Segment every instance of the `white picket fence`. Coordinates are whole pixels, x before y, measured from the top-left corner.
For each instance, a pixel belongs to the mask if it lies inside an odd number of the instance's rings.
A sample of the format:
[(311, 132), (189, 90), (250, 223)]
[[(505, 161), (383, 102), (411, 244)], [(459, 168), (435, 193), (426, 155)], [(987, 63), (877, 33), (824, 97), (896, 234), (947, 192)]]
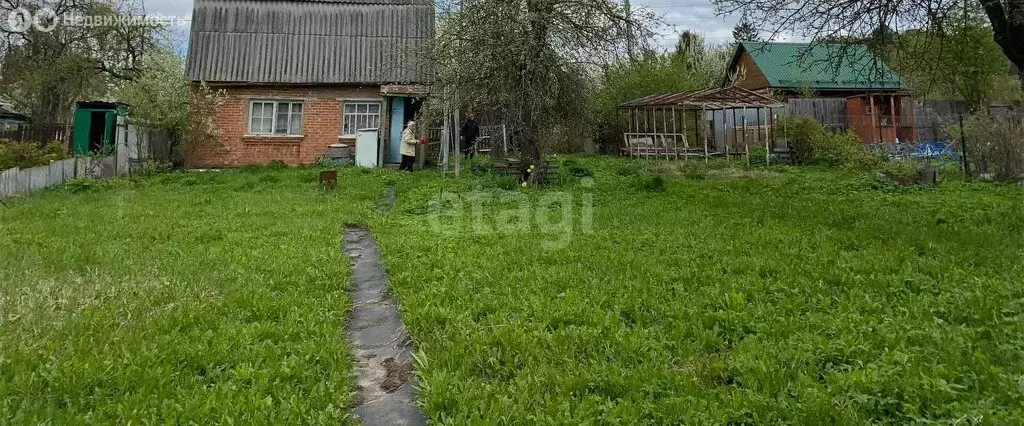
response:
[(15, 168), (0, 171), (0, 199), (19, 194), (23, 194), (38, 191), (53, 186), (62, 184), (67, 181), (78, 178), (104, 179), (128, 172), (128, 167), (118, 167), (118, 159), (114, 155), (105, 157), (85, 157), (73, 158), (52, 162), (48, 165), (25, 169)]

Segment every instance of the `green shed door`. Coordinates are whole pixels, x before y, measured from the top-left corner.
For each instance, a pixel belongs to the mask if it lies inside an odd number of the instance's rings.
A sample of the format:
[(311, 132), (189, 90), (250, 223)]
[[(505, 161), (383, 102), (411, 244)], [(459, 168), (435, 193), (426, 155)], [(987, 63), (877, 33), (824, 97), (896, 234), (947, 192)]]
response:
[(110, 153), (114, 151), (115, 140), (114, 140), (117, 121), (117, 111), (108, 111), (105, 115), (105, 127), (103, 141), (103, 149), (104, 153)]
[(89, 152), (89, 143), (90, 125), (91, 111), (80, 109), (76, 109), (74, 116), (73, 131), (73, 141), (72, 146), (74, 155), (87, 155)]

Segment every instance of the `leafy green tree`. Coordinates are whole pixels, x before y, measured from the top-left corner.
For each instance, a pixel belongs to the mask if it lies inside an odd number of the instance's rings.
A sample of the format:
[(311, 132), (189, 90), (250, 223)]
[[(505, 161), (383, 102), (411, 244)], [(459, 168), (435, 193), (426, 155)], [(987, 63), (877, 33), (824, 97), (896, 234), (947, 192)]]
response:
[(1020, 99), (1020, 88), (1016, 85), (1010, 63), (994, 40), (992, 30), (981, 15), (961, 12), (953, 16), (945, 26), (921, 30), (913, 30), (894, 36), (885, 55), (890, 66), (906, 80), (920, 97), (942, 99), (955, 98), (964, 99), (974, 111), (993, 101), (1011, 101)]
[(125, 83), (115, 91), (115, 97), (120, 101), (130, 105), (133, 117), (142, 121), (149, 127), (168, 131), (179, 134), (185, 129), (188, 117), (189, 85), (184, 73), (184, 59), (174, 51), (167, 49), (156, 49), (142, 60), (138, 76), (133, 80)]
[(703, 37), (689, 30), (680, 34), (675, 50), (670, 52), (645, 51), (634, 61), (621, 61), (607, 67), (601, 76), (594, 106), (597, 140), (608, 152), (619, 146), (616, 108), (618, 104), (648, 95), (700, 90), (717, 86), (722, 82), (731, 50), (727, 45), (707, 47)]
[[(110, 88), (122, 81), (129, 81), (138, 76), (140, 60), (153, 48), (157, 27), (135, 23), (113, 23), (109, 25), (72, 25), (59, 21), (44, 21), (44, 28), (33, 26), (27, 29), (9, 28), (6, 22), (0, 23), (0, 82), (0, 96), (10, 100), (19, 110), (27, 112), (37, 123), (69, 123), (75, 101), (106, 98)], [(0, 3), (0, 16), (8, 16), (10, 12), (23, 8), (40, 16), (39, 11), (50, 7), (56, 14), (114, 18), (142, 13), (127, 3), (68, 0), (12, 0)]]

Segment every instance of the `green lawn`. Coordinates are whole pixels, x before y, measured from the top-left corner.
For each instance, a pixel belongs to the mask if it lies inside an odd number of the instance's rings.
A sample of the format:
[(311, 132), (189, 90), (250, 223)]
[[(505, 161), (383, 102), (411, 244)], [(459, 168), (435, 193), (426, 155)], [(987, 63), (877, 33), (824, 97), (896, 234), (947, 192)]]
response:
[[(0, 411), (6, 422), (332, 422), (347, 416), (354, 383), (345, 332), (347, 260), (338, 250), (341, 223), (362, 223), (376, 232), (405, 320), (418, 347), (424, 411), (435, 422), (581, 423), (832, 423), (905, 422), (1018, 423), (1024, 420), (1024, 191), (1017, 186), (949, 181), (934, 189), (893, 188), (878, 184), (872, 173), (780, 167), (750, 171), (580, 157), (573, 162), (594, 173), (594, 184), (572, 177), (549, 189), (521, 189), (504, 180), (485, 176), (454, 181), (426, 171), (411, 175), (344, 169), (336, 193), (318, 192), (313, 169), (180, 174), (116, 181), (83, 191), (55, 190), (0, 206)], [(387, 213), (376, 208), (386, 185), (396, 185), (399, 202)], [(666, 175), (664, 192), (651, 180), (655, 171)]]

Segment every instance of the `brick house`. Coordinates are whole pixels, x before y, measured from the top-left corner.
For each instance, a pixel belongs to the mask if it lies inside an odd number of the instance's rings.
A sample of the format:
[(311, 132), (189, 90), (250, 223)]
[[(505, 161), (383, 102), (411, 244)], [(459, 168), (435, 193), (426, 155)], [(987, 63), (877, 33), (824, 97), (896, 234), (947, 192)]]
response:
[(324, 156), (329, 145), (341, 143), (355, 145), (356, 130), (378, 128), (381, 139), (379, 157), (384, 164), (398, 160), (396, 141), (404, 123), (414, 115), (419, 105), (415, 97), (424, 95), (432, 76), (424, 54), (434, 34), (434, 1), (423, 0), (195, 0), (186, 69), (187, 78), (194, 84), (201, 82), (226, 92), (228, 99), (213, 118), (221, 133), (221, 146), (198, 147), (188, 154), (190, 167), (235, 166), (281, 161), (287, 164), (309, 164)]

